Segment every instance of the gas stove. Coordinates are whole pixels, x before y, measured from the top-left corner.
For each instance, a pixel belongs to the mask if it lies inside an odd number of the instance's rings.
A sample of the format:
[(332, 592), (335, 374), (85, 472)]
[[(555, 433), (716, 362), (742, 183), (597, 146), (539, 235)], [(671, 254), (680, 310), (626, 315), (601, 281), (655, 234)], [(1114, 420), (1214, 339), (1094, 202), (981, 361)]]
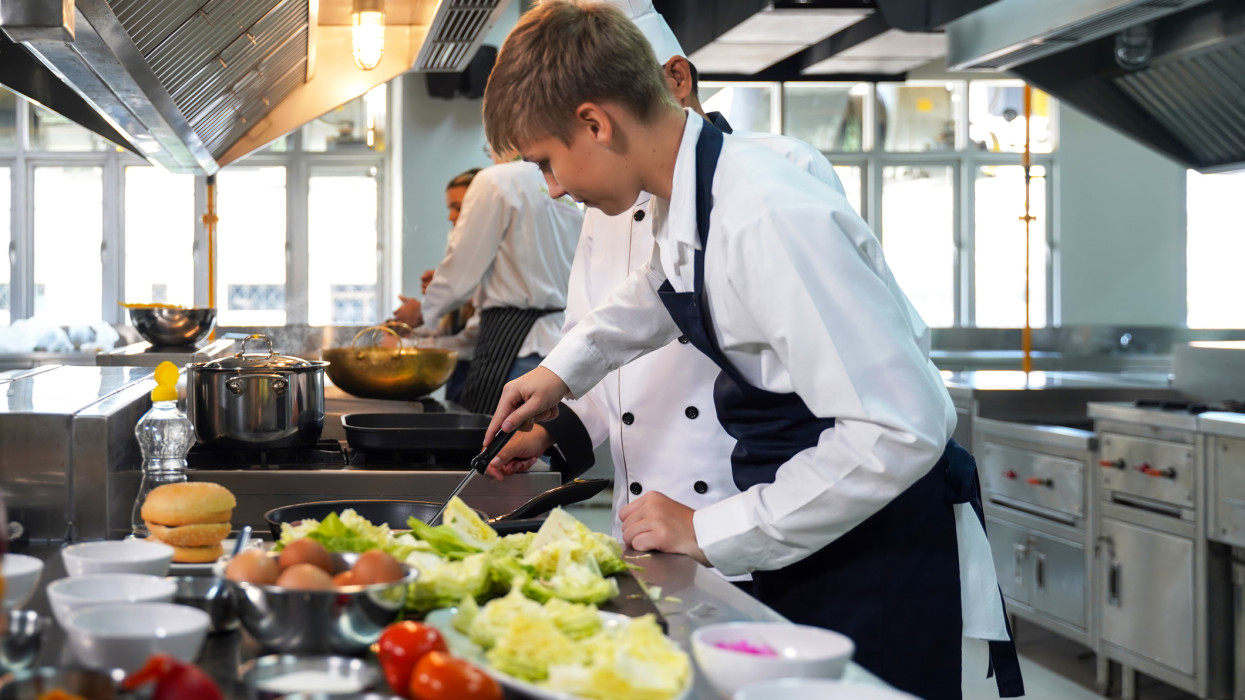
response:
[(360, 470), (463, 471), (476, 451), (447, 450), (401, 451), (370, 451), (356, 450), (344, 440), (322, 439), (315, 444), (307, 447), (266, 450), (216, 449), (196, 445), (187, 455), (188, 468), (192, 471), (223, 470)]

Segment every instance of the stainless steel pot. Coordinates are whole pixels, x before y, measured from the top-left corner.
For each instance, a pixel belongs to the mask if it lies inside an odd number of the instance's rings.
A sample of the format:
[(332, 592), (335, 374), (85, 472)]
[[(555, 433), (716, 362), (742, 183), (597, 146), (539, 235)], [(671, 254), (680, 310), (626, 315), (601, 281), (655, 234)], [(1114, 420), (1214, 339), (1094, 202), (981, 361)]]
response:
[[(324, 379), (327, 362), (277, 355), (269, 338), (262, 335), (252, 335), (242, 341), (242, 349), (233, 356), (212, 361), (187, 365), (187, 413), (194, 426), (200, 442), (208, 446), (247, 449), (271, 449), (308, 446), (319, 440), (324, 420)], [(268, 353), (246, 353), (246, 343), (252, 340), (263, 340), (268, 346)]]

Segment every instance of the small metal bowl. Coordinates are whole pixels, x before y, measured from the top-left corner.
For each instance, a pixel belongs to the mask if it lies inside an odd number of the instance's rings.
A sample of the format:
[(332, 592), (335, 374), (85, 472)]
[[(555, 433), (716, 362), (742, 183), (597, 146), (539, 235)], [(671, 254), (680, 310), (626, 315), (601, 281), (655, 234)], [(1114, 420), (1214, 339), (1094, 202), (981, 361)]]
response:
[(125, 672), (116, 669), (112, 674), (76, 668), (40, 667), (0, 676), (0, 700), (36, 700), (43, 694), (55, 689), (82, 696), (87, 700), (109, 700), (125, 697), (119, 686)]
[(357, 696), (378, 687), (382, 682), (380, 674), (376, 668), (364, 660), (340, 656), (301, 656), (278, 654), (255, 659), (241, 666), (239, 670), (240, 679), (246, 687), (250, 700), (276, 700), (293, 694), (308, 693), (318, 698), (330, 698), (334, 700)]
[[(378, 584), (345, 586), (329, 590), (305, 590), (225, 580), (232, 592), (234, 605), (241, 623), (248, 633), (268, 649), (289, 654), (361, 654), (379, 638), (385, 627), (395, 620), (403, 608), (411, 584), (418, 575), (418, 570), (402, 563), (405, 575), (399, 580)], [(352, 553), (333, 553), (334, 574), (350, 569), (360, 555)], [(222, 577), (232, 557), (224, 557), (214, 565), (213, 574)], [(269, 551), (268, 556), (276, 558), (279, 554)]]
[(213, 308), (182, 309), (154, 307), (129, 308), (131, 322), (140, 335), (154, 346), (178, 346), (193, 345), (208, 335), (215, 325), (217, 310)]
[(48, 624), (47, 618), (29, 610), (11, 610), (6, 614), (4, 635), (0, 637), (0, 673), (18, 671), (29, 667), (37, 657), (41, 647), (43, 634)]
[(214, 634), (234, 631), (239, 623), (229, 588), (223, 578), (212, 576), (170, 576), (166, 578), (177, 586), (173, 602), (198, 608), (209, 614), (209, 633)]

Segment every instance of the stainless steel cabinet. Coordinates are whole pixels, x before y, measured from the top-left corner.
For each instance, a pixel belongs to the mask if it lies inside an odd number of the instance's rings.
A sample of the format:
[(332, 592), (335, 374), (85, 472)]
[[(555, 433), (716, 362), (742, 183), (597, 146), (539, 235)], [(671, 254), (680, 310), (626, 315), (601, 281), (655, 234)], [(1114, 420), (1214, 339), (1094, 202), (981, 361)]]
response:
[(1053, 617), (1079, 628), (1086, 627), (1086, 577), (1084, 549), (1080, 545), (1019, 527), (991, 517), (988, 521), (988, 533), (999, 583), (1003, 593), (1011, 603), (1028, 606), (1038, 613)]
[(1109, 518), (1102, 518), (1100, 534), (1101, 589), (1103, 600), (1098, 601), (1101, 609), (1100, 638), (1187, 676), (1195, 673), (1195, 641), (1194, 542), (1190, 539)]

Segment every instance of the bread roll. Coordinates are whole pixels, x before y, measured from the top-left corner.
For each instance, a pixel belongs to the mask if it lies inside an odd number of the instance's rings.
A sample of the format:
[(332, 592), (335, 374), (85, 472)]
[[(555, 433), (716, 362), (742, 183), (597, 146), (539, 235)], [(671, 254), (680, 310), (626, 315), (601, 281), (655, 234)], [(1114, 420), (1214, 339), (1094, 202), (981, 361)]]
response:
[[(223, 547), (221, 543), (205, 546), (184, 547), (165, 542), (174, 548), (173, 561), (177, 563), (213, 563), (223, 555)], [(150, 539), (154, 541), (159, 540), (153, 535)]]
[(141, 509), (141, 517), (147, 522), (168, 526), (178, 526), (209, 523), (228, 523), (236, 503), (234, 495), (225, 487), (209, 482), (183, 482), (163, 485), (149, 492)]
[(230, 535), (232, 527), (230, 522), (220, 523), (194, 524), (173, 527), (169, 527), (147, 520), (146, 524), (152, 536), (167, 544), (182, 547), (199, 547), (217, 544)]

